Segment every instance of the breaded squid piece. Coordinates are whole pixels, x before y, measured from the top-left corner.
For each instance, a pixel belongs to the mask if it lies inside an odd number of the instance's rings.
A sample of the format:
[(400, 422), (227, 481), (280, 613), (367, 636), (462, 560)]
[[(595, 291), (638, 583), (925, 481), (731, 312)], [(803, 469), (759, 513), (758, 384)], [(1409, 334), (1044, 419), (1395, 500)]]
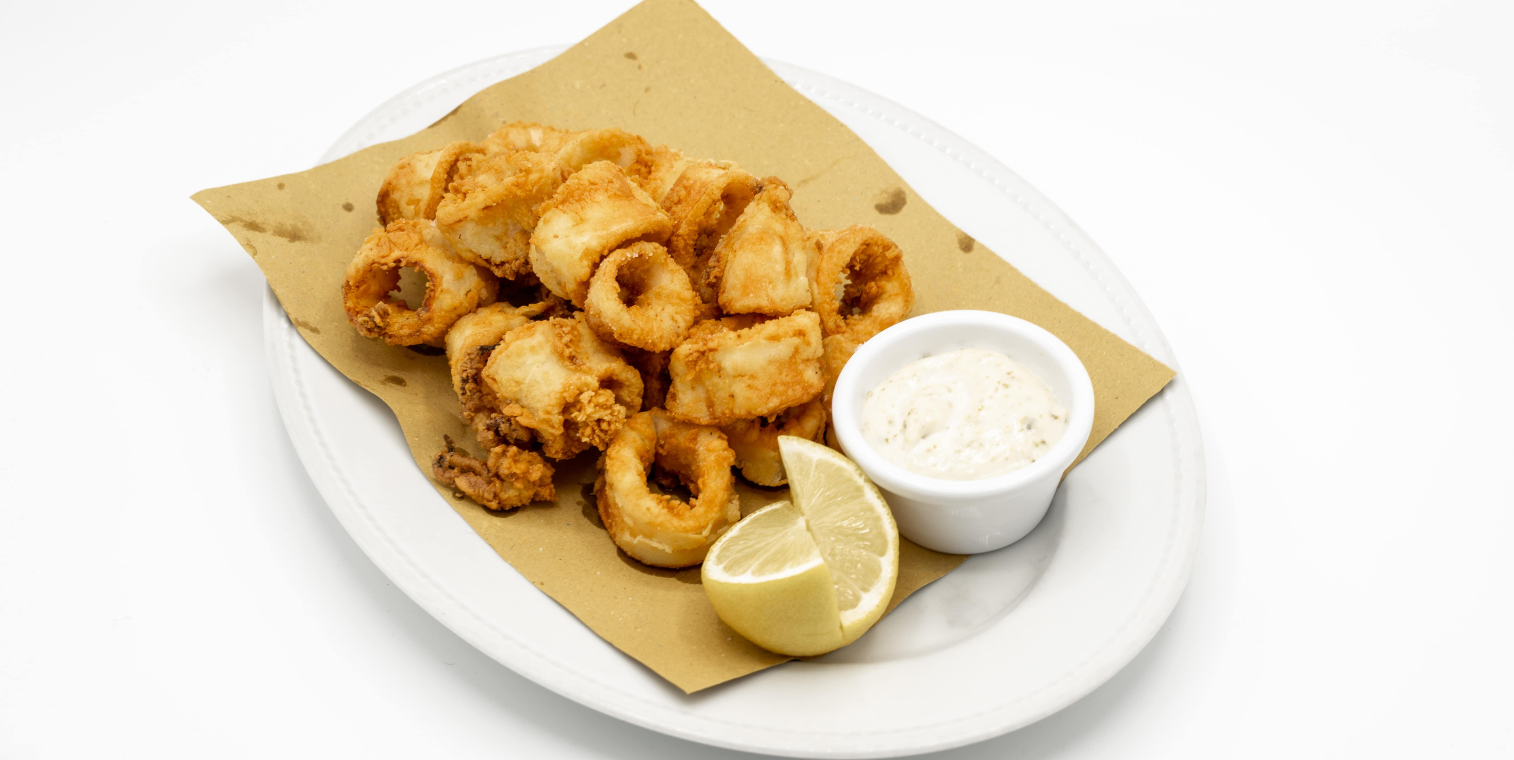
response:
[(722, 425), (739, 420), (769, 416), (817, 397), (825, 385), (821, 363), (822, 341), (819, 318), (811, 311), (797, 311), (789, 316), (761, 321), (739, 330), (735, 327), (754, 318), (702, 322), (694, 327), (688, 339), (672, 352), (669, 365), (671, 383), (665, 401), (667, 410), (680, 420), (709, 425)]
[(465, 156), (480, 153), (483, 149), (478, 145), (468, 142), (452, 142), (440, 149), (411, 154), (399, 160), (391, 169), (380, 189), (377, 198), (377, 209), (380, 222), (385, 225), (400, 219), (434, 219), (436, 211), (454, 177), (459, 160)]
[[(740, 500), (731, 471), (734, 455), (719, 429), (676, 421), (660, 409), (637, 414), (628, 421), (603, 455), (595, 491), (599, 515), (613, 541), (628, 555), (642, 563), (658, 567), (677, 568), (701, 563), (713, 543), (740, 518)], [(651, 490), (647, 479), (654, 464), (664, 473), (674, 475), (687, 487), (693, 497), (689, 503)]]
[[(387, 344), (405, 346), (423, 344), (440, 347), (449, 328), (463, 316), (496, 300), (498, 283), (492, 275), (437, 245), (429, 222), (401, 219), (371, 233), (348, 266), (342, 290), (344, 308), (350, 321), (363, 336), (383, 339)], [(391, 293), (399, 286), (401, 267), (409, 267), (424, 273), (427, 278), (426, 294), (421, 305), (413, 310)]]
[(641, 410), (646, 411), (663, 407), (666, 393), (669, 383), (668, 367), (671, 351), (650, 352), (626, 346), (621, 352), (626, 362), (638, 371), (643, 381), (643, 398)]
[(543, 453), (554, 459), (566, 459), (591, 447), (603, 449), (628, 417), (640, 408), (643, 389), (640, 374), (626, 362), (615, 349), (598, 338), (580, 316), (532, 322), (509, 332), (492, 352), (481, 374), (485, 388), (496, 399), (501, 413), (523, 427), (531, 429), (543, 445)]
[(557, 498), (553, 481), (554, 470), (540, 455), (511, 445), (500, 445), (491, 449), (486, 462), (457, 451), (451, 437), (444, 436), (445, 448), (433, 461), (433, 476), (443, 484), (457, 489), (479, 504), (491, 510), (505, 511), (536, 501), (553, 501)]
[(827, 405), (818, 397), (806, 403), (786, 410), (771, 418), (759, 418), (734, 422), (721, 426), (736, 457), (736, 465), (746, 479), (758, 485), (773, 487), (786, 484), (787, 480), (778, 445), (778, 436), (794, 436), (815, 441), (823, 441), (827, 419)]
[(834, 387), (841, 371), (861, 344), (848, 333), (825, 336), (822, 345), (823, 349), (822, 364), (825, 377), (825, 384), (821, 397), (826, 411), (831, 409)]
[(733, 225), (757, 191), (758, 183), (755, 177), (731, 165), (712, 162), (700, 162), (687, 167), (661, 200), (674, 225), (667, 244), (670, 254), (688, 273), (703, 302), (711, 307), (706, 313), (715, 314), (717, 297), (709, 278), (709, 259), (720, 240)]
[(568, 134), (554, 153), (557, 161), (570, 171), (579, 171), (595, 162), (608, 161), (620, 167), (628, 177), (635, 179), (644, 177), (649, 169), (649, 157), (652, 150), (646, 141), (639, 136), (617, 128), (607, 128), (582, 131)]
[(859, 344), (908, 317), (914, 303), (911, 279), (904, 265), (902, 251), (896, 244), (873, 228), (856, 225), (844, 229), (813, 233), (819, 249), (813, 276), (814, 309), (819, 314), (826, 336), (846, 334)]
[(680, 343), (696, 321), (700, 304), (684, 270), (675, 263), (661, 244), (646, 242), (636, 242), (617, 249), (604, 258), (591, 279), (584, 312), (590, 326), (604, 338), (646, 351), (665, 352)]
[(532, 432), (501, 414), (497, 400), (485, 388), (480, 375), (495, 346), (511, 331), (525, 325), (550, 308), (550, 303), (543, 302), (521, 307), (498, 303), (483, 307), (459, 319), (446, 334), (446, 351), (454, 389), (459, 399), (461, 417), (474, 428), (479, 443), (488, 449), (505, 444), (524, 444), (533, 440)]
[(593, 273), (606, 254), (629, 241), (644, 240), (659, 242), (667, 237), (671, 225), (668, 215), (643, 191), (632, 183), (618, 165), (601, 160), (589, 165), (571, 176), (541, 208), (540, 218), (530, 238), (529, 260), (532, 271), (553, 294), (569, 300), (576, 306), (583, 308)]
[(436, 225), (460, 256), (490, 269), (498, 277), (512, 279), (530, 270), (528, 256), (531, 231), (536, 226), (540, 208), (563, 183), (567, 172), (548, 155), (531, 151), (516, 150), (492, 155), (472, 154), (460, 160), (454, 181), (436, 210)]
[(812, 288), (809, 275), (818, 251), (815, 242), (799, 223), (789, 204), (793, 192), (776, 176), (762, 179), (760, 189), (716, 247), (711, 257), (707, 279), (716, 285), (719, 308), (727, 314), (750, 313), (781, 316), (812, 305)]
[(527, 150), (548, 153), (555, 153), (562, 148), (566, 139), (571, 133), (557, 128), (530, 122), (513, 122), (504, 125), (481, 142), (481, 148), (489, 154), (506, 153), (512, 150)]
[(482, 142), (483, 149), (491, 154), (507, 152), (511, 150), (530, 150), (550, 155), (571, 174), (594, 162), (608, 161), (619, 166), (630, 176), (638, 179), (646, 175), (650, 167), (651, 148), (642, 137), (617, 128), (595, 129), (573, 132), (530, 122), (513, 122), (502, 127)]
[(687, 168), (698, 162), (686, 156), (680, 151), (664, 145), (653, 149), (646, 155), (647, 173), (637, 181), (653, 200), (661, 204), (668, 191)]

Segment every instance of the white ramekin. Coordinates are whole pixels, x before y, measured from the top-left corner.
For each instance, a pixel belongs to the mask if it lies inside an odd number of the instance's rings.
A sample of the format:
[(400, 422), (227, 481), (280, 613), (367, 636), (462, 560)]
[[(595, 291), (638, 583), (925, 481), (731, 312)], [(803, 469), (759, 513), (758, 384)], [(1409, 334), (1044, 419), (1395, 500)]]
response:
[[(881, 489), (892, 510), (901, 534), (923, 547), (950, 553), (980, 553), (1004, 547), (1027, 535), (1045, 515), (1063, 474), (1082, 450), (1090, 434), (1094, 413), (1094, 392), (1087, 371), (1072, 350), (1051, 333), (1027, 321), (995, 312), (959, 310), (933, 313), (903, 321), (879, 333), (860, 347), (838, 378), (833, 398), (833, 425), (842, 448)], [(918, 475), (886, 460), (865, 441), (859, 428), (864, 395), (906, 364), (926, 357), (964, 348), (978, 348), (1000, 352), (1023, 364), (1047, 383), (1068, 412), (1068, 424), (1062, 438), (1040, 459), (1018, 471), (979, 480), (947, 480)]]

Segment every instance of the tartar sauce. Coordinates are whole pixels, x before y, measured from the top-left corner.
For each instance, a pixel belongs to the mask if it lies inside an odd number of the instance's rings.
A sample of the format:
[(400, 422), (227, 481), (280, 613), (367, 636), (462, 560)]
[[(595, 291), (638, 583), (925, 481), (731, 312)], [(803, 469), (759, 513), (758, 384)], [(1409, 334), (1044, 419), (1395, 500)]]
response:
[(921, 359), (906, 365), (865, 395), (860, 426), (864, 439), (889, 461), (916, 474), (951, 480), (975, 480), (1008, 473), (1028, 465), (1051, 449), (1065, 432), (1067, 413), (1047, 384), (1020, 363), (1000, 353), (981, 349), (963, 349)]

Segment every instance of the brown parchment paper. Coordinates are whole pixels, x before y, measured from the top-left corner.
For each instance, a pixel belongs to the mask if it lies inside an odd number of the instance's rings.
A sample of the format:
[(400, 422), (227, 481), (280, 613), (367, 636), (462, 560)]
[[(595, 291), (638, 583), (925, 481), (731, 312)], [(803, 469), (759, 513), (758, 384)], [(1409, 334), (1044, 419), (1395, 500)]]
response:
[[(825, 230), (860, 223), (874, 226), (902, 246), (917, 294), (917, 314), (953, 308), (991, 309), (1024, 318), (1052, 331), (1076, 351), (1093, 378), (1097, 417), (1084, 455), (1171, 379), (1173, 372), (1059, 301), (981, 245), (977, 245), (919, 198), (884, 161), (845, 126), (787, 86), (691, 0), (647, 0), (550, 62), (478, 93), (431, 127), (409, 137), (373, 147), (304, 172), (202, 191), (193, 199), (225, 226), (261, 268), (294, 325), (311, 345), (344, 375), (384, 400), (395, 413), (423, 474), (448, 433), (460, 443), (474, 438), (459, 416), (445, 360), (362, 338), (347, 323), (339, 295), (346, 265), (376, 222), (375, 195), (390, 165), (400, 157), (456, 140), (479, 140), (507, 121), (528, 120), (573, 129), (617, 126), (696, 155), (734, 160), (759, 176), (780, 175), (795, 189), (793, 206), (806, 227)], [(700, 589), (698, 568), (670, 571), (645, 567), (618, 552), (599, 524), (592, 490), (595, 456), (591, 453), (557, 466), (558, 503), (493, 514), (439, 486), (438, 492), (498, 554), (607, 641), (689, 693), (786, 661), (749, 643), (720, 623)], [(955, 568), (964, 558), (932, 552), (905, 541), (894, 604)], [(741, 484), (744, 514), (786, 496), (786, 489), (759, 489)]]

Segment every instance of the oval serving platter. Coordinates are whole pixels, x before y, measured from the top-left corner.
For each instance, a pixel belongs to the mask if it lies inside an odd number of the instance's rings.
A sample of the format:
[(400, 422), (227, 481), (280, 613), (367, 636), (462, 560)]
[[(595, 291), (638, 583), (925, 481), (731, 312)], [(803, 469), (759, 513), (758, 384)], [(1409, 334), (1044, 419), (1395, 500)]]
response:
[[(277, 402), (298, 454), (328, 505), (359, 546), (392, 581), (438, 620), (489, 656), (547, 688), (610, 715), (666, 734), (722, 747), (787, 756), (892, 757), (965, 745), (1020, 728), (1066, 707), (1110, 678), (1144, 647), (1168, 616), (1186, 584), (1202, 525), (1206, 473), (1196, 418), (1182, 373), (1068, 475), (1045, 521), (1024, 540), (997, 552), (972, 557), (954, 572), (913, 595), (857, 644), (824, 657), (785, 665), (687, 696), (605, 642), (517, 573), (469, 528), (415, 467), (395, 417), (382, 402), (339, 374), (300, 338), (269, 289), (264, 306), (265, 348)], [(842, 82), (793, 66), (766, 61), (786, 82), (854, 130), (936, 209), (1063, 301), (1172, 368), (1178, 365), (1150, 313), (1099, 248), (1044, 197), (992, 158), (924, 117)], [(322, 162), (423, 129), (475, 92), (544, 62), (565, 49), (557, 46), (490, 58), (432, 78), (397, 95), (354, 125), (322, 158)]]

